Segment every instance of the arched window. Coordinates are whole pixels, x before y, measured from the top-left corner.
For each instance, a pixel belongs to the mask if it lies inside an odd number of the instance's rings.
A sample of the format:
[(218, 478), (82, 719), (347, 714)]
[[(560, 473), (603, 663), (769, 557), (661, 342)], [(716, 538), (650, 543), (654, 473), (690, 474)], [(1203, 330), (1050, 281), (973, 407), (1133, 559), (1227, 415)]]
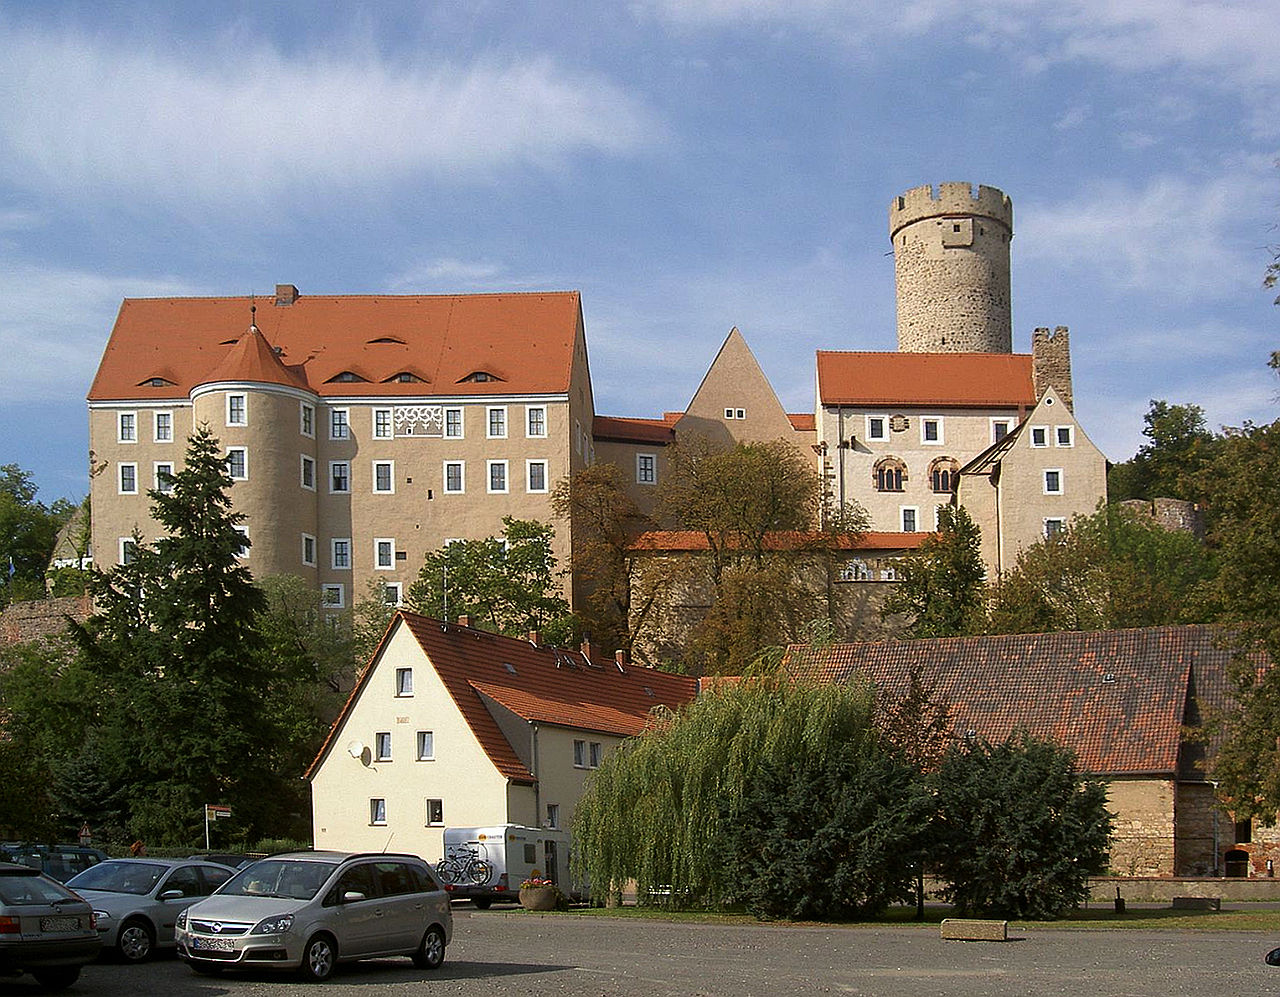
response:
[(936, 493), (950, 493), (954, 491), (958, 483), (958, 464), (955, 459), (948, 457), (940, 457), (931, 462), (929, 472), (932, 491)]
[(896, 457), (886, 457), (876, 463), (874, 470), (875, 485), (877, 490), (883, 492), (898, 492), (903, 490), (904, 484), (908, 478), (905, 464)]

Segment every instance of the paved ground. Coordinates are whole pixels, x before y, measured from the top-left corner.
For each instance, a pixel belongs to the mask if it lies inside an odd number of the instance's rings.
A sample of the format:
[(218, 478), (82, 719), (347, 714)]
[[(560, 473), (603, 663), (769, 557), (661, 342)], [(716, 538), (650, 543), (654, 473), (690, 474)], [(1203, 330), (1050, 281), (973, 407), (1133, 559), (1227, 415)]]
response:
[[(1280, 940), (1253, 933), (1210, 931), (1090, 931), (1040, 929), (1007, 943), (942, 942), (937, 927), (829, 928), (758, 925), (730, 926), (536, 915), (515, 911), (470, 912), (462, 909), (455, 920), (455, 937), (443, 968), (433, 973), (417, 970), (405, 959), (348, 967), (322, 988), (308, 988), (288, 977), (267, 975), (200, 978), (171, 956), (138, 968), (108, 963), (89, 966), (71, 993), (124, 997), (153, 995), (272, 997), (303, 992), (338, 997), (382, 995), (556, 995), (560, 997), (651, 997), (658, 994), (698, 997), (780, 997), (815, 994), (870, 995), (877, 997), (1012, 997), (1016, 995), (1097, 995), (1103, 997), (1208, 997), (1280, 993), (1280, 969), (1264, 966), (1261, 955)], [(0, 995), (36, 994), (34, 986), (0, 983)]]

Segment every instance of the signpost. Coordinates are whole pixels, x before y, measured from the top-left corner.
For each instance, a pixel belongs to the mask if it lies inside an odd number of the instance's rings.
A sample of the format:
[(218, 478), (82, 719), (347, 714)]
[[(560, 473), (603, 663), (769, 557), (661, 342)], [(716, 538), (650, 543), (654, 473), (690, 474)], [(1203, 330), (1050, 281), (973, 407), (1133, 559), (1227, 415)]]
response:
[(232, 814), (230, 806), (215, 804), (205, 804), (205, 821), (206, 851), (211, 850), (210, 837), (210, 822), (222, 818), (229, 818)]

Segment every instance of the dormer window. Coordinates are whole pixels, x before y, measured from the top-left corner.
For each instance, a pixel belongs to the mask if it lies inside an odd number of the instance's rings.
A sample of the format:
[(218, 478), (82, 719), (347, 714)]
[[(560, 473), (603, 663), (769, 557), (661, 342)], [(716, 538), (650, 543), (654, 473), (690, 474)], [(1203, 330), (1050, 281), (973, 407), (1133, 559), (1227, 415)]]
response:
[(425, 379), (409, 371), (401, 371), (385, 379), (383, 383), (425, 383)]
[(496, 382), (504, 379), (491, 372), (483, 370), (476, 370), (460, 379), (458, 383), (468, 382), (475, 383)]
[(326, 383), (363, 382), (367, 382), (366, 378), (349, 370), (345, 370), (328, 379)]
[(139, 386), (143, 386), (157, 388), (173, 386), (174, 382), (158, 375), (156, 375), (139, 382)]
[(406, 345), (405, 341), (394, 337), (386, 336), (369, 340), (367, 345), (383, 344)]

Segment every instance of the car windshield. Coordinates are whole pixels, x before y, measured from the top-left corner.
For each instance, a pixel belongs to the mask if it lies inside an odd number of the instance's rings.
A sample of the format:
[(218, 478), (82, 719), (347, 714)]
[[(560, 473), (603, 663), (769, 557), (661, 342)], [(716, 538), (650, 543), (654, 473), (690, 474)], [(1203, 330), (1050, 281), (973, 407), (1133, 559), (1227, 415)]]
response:
[(240, 872), (216, 892), (222, 896), (258, 896), (304, 900), (313, 899), (338, 864), (313, 861), (264, 859), (253, 864)]
[(168, 866), (144, 862), (118, 861), (105, 861), (85, 870), (68, 881), (67, 885), (76, 890), (94, 890), (141, 895), (149, 893), (164, 873), (168, 871)]
[(45, 905), (77, 899), (71, 892), (57, 883), (36, 874), (6, 874), (0, 875), (0, 904), (10, 905), (29, 904)]

